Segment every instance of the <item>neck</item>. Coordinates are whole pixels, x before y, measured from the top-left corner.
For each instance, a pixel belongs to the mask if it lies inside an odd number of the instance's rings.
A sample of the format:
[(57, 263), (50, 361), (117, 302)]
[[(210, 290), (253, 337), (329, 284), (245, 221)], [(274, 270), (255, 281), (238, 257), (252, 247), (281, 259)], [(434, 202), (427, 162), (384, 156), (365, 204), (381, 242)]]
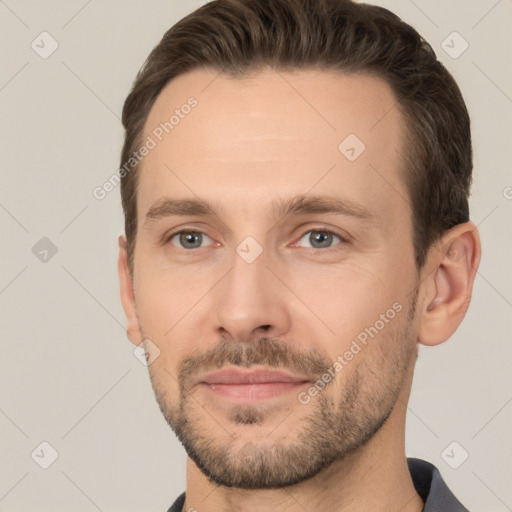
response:
[(404, 439), (405, 412), (407, 400), (399, 400), (388, 420), (371, 440), (355, 452), (329, 466), (314, 477), (295, 485), (283, 488), (271, 489), (253, 489), (249, 490), (219, 486), (213, 483), (204, 475), (190, 458), (187, 459), (187, 484), (184, 511), (213, 512), (256, 512), (272, 510), (278, 512), (318, 512), (328, 510), (340, 512), (366, 512), (370, 510), (377, 512), (422, 512), (423, 502), (415, 490), (408, 468), (405, 454)]

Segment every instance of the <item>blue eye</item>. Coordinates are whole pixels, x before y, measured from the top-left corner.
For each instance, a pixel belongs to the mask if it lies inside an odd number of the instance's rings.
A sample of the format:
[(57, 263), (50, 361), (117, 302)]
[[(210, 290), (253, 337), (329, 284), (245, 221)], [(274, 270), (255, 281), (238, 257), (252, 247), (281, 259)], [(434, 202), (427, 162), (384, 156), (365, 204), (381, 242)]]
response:
[(169, 240), (171, 244), (177, 247), (184, 249), (195, 249), (209, 244), (203, 242), (212, 240), (206, 235), (204, 233), (192, 231), (181, 231), (171, 236)]
[(307, 247), (310, 247), (316, 249), (327, 249), (331, 247), (336, 240), (340, 243), (342, 242), (342, 239), (337, 235), (330, 231), (326, 230), (310, 230), (301, 237), (299, 243), (305, 243)]
[[(328, 249), (343, 242), (343, 238), (329, 230), (319, 229), (307, 231), (300, 239), (297, 245), (311, 248), (317, 250)], [(168, 240), (173, 245), (181, 249), (191, 250), (211, 245), (212, 241), (206, 234), (198, 231), (180, 231), (170, 236)]]

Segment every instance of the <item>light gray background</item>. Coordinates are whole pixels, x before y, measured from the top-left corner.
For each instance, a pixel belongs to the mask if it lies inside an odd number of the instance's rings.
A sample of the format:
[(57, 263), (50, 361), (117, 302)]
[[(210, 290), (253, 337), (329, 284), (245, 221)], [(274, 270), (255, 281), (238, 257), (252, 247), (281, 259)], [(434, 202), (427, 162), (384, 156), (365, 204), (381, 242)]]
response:
[[(2, 59), (0, 86), (2, 178), (0, 218), (3, 245), (0, 284), (2, 327), (0, 373), (0, 511), (164, 511), (185, 488), (185, 453), (157, 408), (146, 369), (133, 354), (134, 347), (126, 339), (116, 271), (116, 238), (123, 228), (118, 188), (100, 202), (91, 193), (117, 170), (123, 133), (119, 119), (123, 102), (138, 68), (165, 31), (181, 17), (201, 5), (202, 1), (31, 1), (0, 0), (0, 39)], [(381, 0), (376, 2), (396, 12), (423, 34), (460, 83), (473, 120), (475, 175), (471, 204), (473, 221), (479, 226), (484, 250), (469, 313), (453, 339), (439, 347), (421, 349), (408, 417), (407, 453), (436, 463), (455, 494), (473, 511), (512, 511), (510, 430), (512, 413), (511, 358), (512, 283), (510, 278), (512, 202), (510, 163), (512, 89), (510, 69), (512, 0)], [(30, 46), (43, 30), (49, 32), (60, 46), (48, 59), (42, 59)], [(43, 470), (30, 455), (45, 440), (59, 453), (56, 462)], [(456, 30), (470, 45), (458, 59), (451, 58), (440, 44)], [(39, 260), (31, 249), (43, 237), (48, 237), (59, 251), (45, 263)], [(460, 444), (451, 455), (458, 460), (466, 449), (470, 457), (457, 469), (452, 469), (440, 454), (454, 440)], [(457, 50), (461, 43), (452, 38), (446, 41)], [(40, 461), (50, 452), (38, 450)]]

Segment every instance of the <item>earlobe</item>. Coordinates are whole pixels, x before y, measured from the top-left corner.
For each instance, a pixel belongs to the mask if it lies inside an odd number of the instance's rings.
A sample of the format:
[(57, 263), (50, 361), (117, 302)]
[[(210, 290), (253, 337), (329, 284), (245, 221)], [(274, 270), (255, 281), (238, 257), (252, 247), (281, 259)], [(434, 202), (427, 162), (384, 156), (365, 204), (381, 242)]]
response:
[(129, 339), (133, 344), (138, 345), (142, 342), (143, 338), (136, 312), (135, 298), (132, 278), (128, 264), (128, 258), (126, 244), (126, 238), (121, 235), (118, 239), (119, 250), (118, 267), (118, 271), (120, 283), (120, 293), (122, 305), (127, 319), (127, 335)]
[(462, 321), (469, 306), (474, 281), (482, 253), (478, 231), (474, 223), (468, 222), (456, 226), (445, 233), (439, 245), (430, 249), (425, 270), (429, 273), (422, 283), (424, 294), (418, 336), (419, 342), (425, 345), (437, 345), (447, 340), (455, 331)]

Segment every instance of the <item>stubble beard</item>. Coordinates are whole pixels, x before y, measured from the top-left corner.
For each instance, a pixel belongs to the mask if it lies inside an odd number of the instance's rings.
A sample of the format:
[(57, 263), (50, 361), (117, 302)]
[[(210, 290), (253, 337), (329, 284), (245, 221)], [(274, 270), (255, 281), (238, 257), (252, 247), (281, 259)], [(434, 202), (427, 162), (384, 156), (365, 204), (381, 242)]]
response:
[[(201, 356), (185, 358), (180, 365), (178, 380), (180, 389), (179, 402), (173, 404), (165, 390), (165, 371), (156, 375), (150, 371), (151, 381), (157, 401), (164, 417), (176, 434), (189, 456), (203, 473), (215, 483), (223, 486), (247, 489), (270, 489), (294, 485), (315, 476), (335, 462), (343, 459), (365, 445), (384, 425), (394, 408), (418, 349), (411, 338), (416, 298), (416, 294), (409, 306), (407, 319), (394, 329), (387, 325), (388, 333), (381, 332), (371, 343), (379, 343), (379, 356), (358, 361), (356, 356), (350, 365), (354, 364), (344, 381), (338, 397), (333, 395), (334, 381), (305, 406), (296, 400), (293, 406), (300, 411), (299, 419), (292, 413), (283, 417), (281, 427), (266, 438), (255, 436), (244, 441), (236, 437), (237, 429), (258, 429), (264, 427), (267, 416), (265, 408), (255, 404), (233, 405), (227, 416), (215, 418), (218, 413), (209, 406), (207, 412), (194, 396), (189, 384), (191, 377), (199, 371), (208, 368), (219, 368), (228, 364), (244, 367), (261, 364), (274, 368), (280, 367), (301, 371), (307, 375), (321, 376), (333, 364), (316, 350), (298, 353), (289, 344), (270, 338), (261, 338), (249, 344), (235, 343), (224, 339), (216, 348)], [(235, 436), (220, 426), (227, 423)], [(283, 437), (282, 432), (290, 432), (289, 440)], [(349, 368), (344, 368), (337, 377), (343, 376)], [(362, 351), (374, 349), (366, 346)]]

